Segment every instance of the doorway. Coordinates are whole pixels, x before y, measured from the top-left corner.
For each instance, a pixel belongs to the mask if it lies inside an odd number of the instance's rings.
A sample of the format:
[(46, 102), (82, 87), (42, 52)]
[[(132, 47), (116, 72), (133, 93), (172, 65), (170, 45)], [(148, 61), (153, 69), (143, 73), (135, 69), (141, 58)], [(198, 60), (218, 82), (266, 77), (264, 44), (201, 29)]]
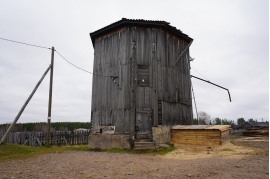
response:
[(140, 108), (136, 109), (136, 123), (135, 125), (136, 139), (152, 139), (152, 109), (150, 108)]

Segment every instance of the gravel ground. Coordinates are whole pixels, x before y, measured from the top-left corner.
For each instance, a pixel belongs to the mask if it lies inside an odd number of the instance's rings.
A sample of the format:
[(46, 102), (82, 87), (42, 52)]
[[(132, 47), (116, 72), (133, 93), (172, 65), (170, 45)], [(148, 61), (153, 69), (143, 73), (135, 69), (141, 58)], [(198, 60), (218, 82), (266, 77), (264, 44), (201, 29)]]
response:
[(253, 145), (251, 146), (241, 143), (241, 139), (236, 139), (234, 143), (240, 142), (242, 146), (238, 145), (229, 144), (220, 147), (192, 146), (182, 145), (184, 146), (177, 146), (177, 149), (166, 155), (130, 154), (99, 152), (77, 151), (70, 152), (45, 154), (21, 160), (19, 159), (6, 161), (0, 163), (0, 178), (89, 178), (208, 178), (212, 179), (220, 178), (224, 179), (239, 178), (253, 178), (251, 179), (269, 178), (269, 171), (268, 138), (263, 140), (258, 141), (247, 140)]

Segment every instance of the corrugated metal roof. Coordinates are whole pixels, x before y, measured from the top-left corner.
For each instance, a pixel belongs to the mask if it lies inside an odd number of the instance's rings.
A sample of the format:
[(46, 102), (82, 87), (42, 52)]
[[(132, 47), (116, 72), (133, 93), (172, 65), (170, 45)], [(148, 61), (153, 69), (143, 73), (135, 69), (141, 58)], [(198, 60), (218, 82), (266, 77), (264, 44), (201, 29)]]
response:
[(230, 127), (230, 125), (175, 125), (177, 126), (173, 126), (172, 129), (181, 129), (185, 130), (196, 129), (205, 129), (203, 130), (217, 129), (222, 131), (224, 130), (228, 130)]
[(94, 47), (95, 42), (95, 38), (99, 37), (103, 35), (111, 32), (125, 26), (132, 26), (147, 27), (162, 28), (172, 33), (181, 38), (189, 43), (189, 42), (193, 40), (192, 38), (185, 34), (180, 30), (173, 26), (169, 25), (171, 23), (164, 21), (145, 20), (143, 19), (130, 19), (122, 18), (122, 19), (109, 25), (102, 28), (94, 32), (90, 33), (90, 36)]

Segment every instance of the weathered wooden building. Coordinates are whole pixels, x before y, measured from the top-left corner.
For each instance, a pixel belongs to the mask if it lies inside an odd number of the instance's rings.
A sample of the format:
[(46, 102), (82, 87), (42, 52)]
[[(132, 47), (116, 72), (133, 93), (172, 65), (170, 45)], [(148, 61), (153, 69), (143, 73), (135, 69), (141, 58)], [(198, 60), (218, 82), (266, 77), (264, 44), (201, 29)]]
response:
[(241, 128), (244, 129), (256, 129), (269, 128), (269, 122), (245, 122)]
[[(94, 141), (91, 147), (99, 147), (101, 141), (107, 141), (108, 147), (112, 144), (107, 140), (117, 140), (122, 142), (129, 141), (129, 143), (137, 139), (156, 139), (155, 132), (157, 128), (168, 127), (175, 125), (185, 125), (192, 124), (192, 109), (191, 84), (189, 60), (189, 47), (193, 40), (181, 31), (172, 26), (167, 22), (161, 21), (131, 20), (123, 18), (123, 19), (96, 31), (90, 34), (91, 39), (95, 50), (94, 59), (91, 120), (92, 120), (92, 133), (90, 141)], [(127, 145), (120, 145), (124, 147), (129, 146)], [(110, 134), (110, 136), (106, 135), (101, 134)]]

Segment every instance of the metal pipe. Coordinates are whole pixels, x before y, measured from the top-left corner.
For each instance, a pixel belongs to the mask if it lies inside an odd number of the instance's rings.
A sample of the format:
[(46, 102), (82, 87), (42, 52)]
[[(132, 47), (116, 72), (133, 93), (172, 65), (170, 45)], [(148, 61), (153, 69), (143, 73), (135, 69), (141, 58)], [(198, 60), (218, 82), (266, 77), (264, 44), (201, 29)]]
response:
[(196, 77), (192, 75), (189, 75), (192, 77), (206, 82), (216, 86), (223, 89), (227, 90), (229, 97), (230, 103), (231, 101), (231, 97), (230, 93), (228, 89), (218, 85), (209, 81)]

